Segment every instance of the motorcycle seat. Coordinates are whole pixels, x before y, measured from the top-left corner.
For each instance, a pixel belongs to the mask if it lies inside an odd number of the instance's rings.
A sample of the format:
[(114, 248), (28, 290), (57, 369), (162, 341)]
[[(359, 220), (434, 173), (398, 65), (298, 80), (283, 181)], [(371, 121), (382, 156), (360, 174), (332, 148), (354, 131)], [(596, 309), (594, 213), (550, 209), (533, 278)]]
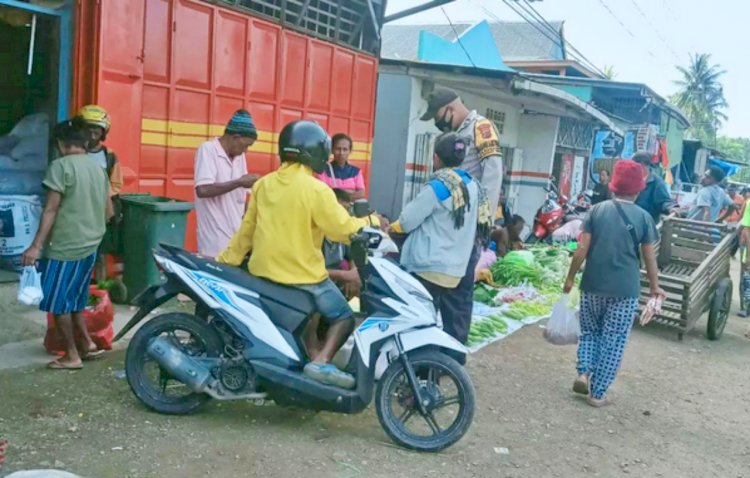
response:
[(201, 256), (184, 251), (179, 251), (176, 256), (193, 264), (186, 264), (199, 270), (236, 285), (257, 293), (264, 301), (269, 300), (307, 315), (317, 312), (313, 296), (308, 292), (291, 286), (279, 284), (250, 274), (245, 268), (223, 264)]

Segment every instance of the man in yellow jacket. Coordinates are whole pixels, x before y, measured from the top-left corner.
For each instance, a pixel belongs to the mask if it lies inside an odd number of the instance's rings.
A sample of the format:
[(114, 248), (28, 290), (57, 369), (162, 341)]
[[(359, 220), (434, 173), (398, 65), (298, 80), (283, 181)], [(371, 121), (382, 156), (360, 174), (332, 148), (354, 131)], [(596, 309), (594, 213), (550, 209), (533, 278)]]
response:
[(341, 291), (331, 280), (325, 266), (322, 245), (324, 237), (334, 242), (349, 243), (351, 236), (370, 223), (368, 219), (354, 218), (339, 204), (333, 191), (324, 183), (314, 178), (313, 172), (322, 172), (330, 154), (330, 140), (327, 134), (318, 124), (308, 121), (297, 121), (289, 124), (282, 130), (279, 139), (279, 152), (282, 166), (276, 171), (255, 182), (247, 211), (239, 230), (216, 260), (233, 265), (240, 265), (248, 253), (252, 252), (248, 265), (250, 274), (281, 284), (291, 285), (307, 291), (313, 296), (318, 310), (329, 326), (323, 345), (319, 351), (311, 351), (311, 362), (304, 367), (305, 374), (321, 382), (346, 388), (354, 388), (354, 377), (337, 369), (330, 361), (352, 332), (354, 324), (353, 313)]

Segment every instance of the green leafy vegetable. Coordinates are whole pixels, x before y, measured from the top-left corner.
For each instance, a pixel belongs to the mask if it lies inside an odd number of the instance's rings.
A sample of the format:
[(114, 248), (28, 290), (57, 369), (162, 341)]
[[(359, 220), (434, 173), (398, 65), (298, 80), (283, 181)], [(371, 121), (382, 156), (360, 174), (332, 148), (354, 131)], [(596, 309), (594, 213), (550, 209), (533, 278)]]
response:
[(498, 294), (498, 290), (487, 285), (483, 283), (479, 283), (474, 287), (473, 299), (474, 301), (482, 303), (486, 305), (493, 305), (494, 303), (493, 299)]

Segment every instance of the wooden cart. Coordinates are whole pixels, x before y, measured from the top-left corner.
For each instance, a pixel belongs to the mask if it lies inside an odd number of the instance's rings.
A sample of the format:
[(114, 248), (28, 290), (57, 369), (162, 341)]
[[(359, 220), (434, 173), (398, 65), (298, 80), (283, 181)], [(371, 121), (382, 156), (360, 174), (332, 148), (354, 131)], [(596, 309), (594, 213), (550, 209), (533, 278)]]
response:
[[(730, 276), (730, 254), (732, 242), (732, 232), (728, 226), (724, 225), (672, 218), (668, 218), (661, 225), (661, 237), (657, 252), (659, 271), (659, 285), (666, 293), (667, 297), (663, 304), (661, 313), (652, 320), (678, 329), (678, 337), (681, 341), (684, 333), (690, 331), (701, 316), (708, 310), (707, 336), (711, 340), (718, 340), (723, 332), (730, 310), (732, 294), (732, 282)], [(649, 299), (649, 290), (645, 270), (641, 270), (642, 293), (640, 301), (642, 308)]]

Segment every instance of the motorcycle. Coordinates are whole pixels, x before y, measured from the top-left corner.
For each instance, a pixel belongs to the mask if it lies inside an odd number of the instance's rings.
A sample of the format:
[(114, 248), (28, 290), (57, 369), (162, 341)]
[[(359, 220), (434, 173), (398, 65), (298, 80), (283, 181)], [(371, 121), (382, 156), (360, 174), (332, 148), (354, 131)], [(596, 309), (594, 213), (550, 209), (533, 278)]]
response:
[(554, 182), (551, 178), (544, 189), (546, 193), (546, 197), (544, 202), (535, 215), (533, 229), (525, 242), (531, 244), (544, 241), (551, 242), (552, 238), (552, 234), (564, 224), (573, 220), (580, 220), (585, 209), (585, 205), (575, 206), (570, 204), (567, 197), (559, 194)]
[[(128, 383), (135, 396), (150, 409), (166, 414), (186, 414), (196, 411), (210, 400), (272, 400), (278, 405), (351, 414), (363, 411), (374, 398), (379, 422), (390, 438), (403, 447), (433, 453), (455, 444), (470, 429), (475, 409), (475, 391), (468, 373), (446, 352), (466, 354), (465, 347), (439, 328), (437, 313), (428, 290), (386, 255), (398, 250), (386, 233), (367, 226), (352, 238), (352, 256), (362, 276), (363, 287), (360, 302), (367, 318), (353, 331), (354, 347), (346, 370), (356, 376), (356, 388), (349, 390), (314, 381), (301, 372), (309, 359), (301, 336), (311, 315), (316, 312), (313, 299), (307, 292), (249, 275), (246, 269), (229, 266), (162, 243), (154, 252), (154, 258), (166, 277), (166, 283), (148, 288), (135, 300), (140, 309), (114, 340), (118, 340), (155, 309), (180, 293), (190, 297), (210, 313), (204, 318), (185, 313), (165, 313), (149, 319), (135, 334), (128, 347), (125, 366)], [(376, 363), (387, 364), (381, 376), (376, 375)]]

